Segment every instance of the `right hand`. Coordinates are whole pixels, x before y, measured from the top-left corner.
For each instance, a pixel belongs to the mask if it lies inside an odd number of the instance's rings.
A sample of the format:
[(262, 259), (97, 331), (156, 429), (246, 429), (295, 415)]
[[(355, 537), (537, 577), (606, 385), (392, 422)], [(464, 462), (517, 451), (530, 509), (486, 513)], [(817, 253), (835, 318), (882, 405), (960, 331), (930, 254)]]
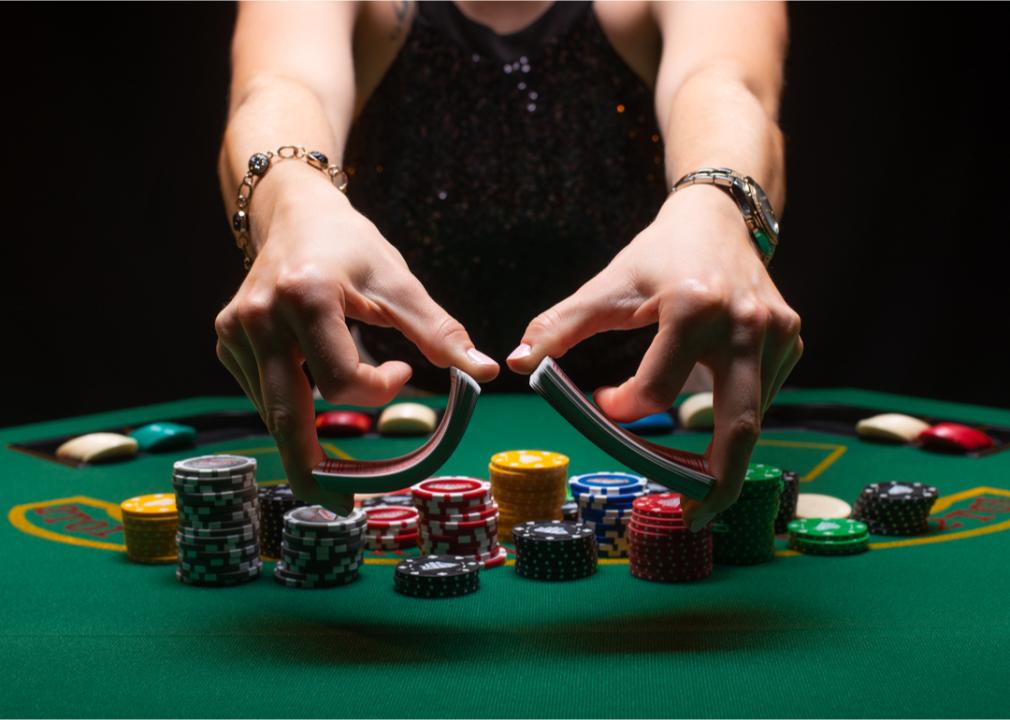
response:
[(314, 170), (297, 162), (285, 162), (272, 169), (252, 202), (253, 241), (258, 249), (255, 261), (235, 296), (216, 318), (217, 355), (251, 399), (276, 442), (295, 495), (308, 502), (321, 504), (343, 515), (353, 507), (353, 495), (326, 492), (317, 486), (310, 472), (324, 457), (317, 438), (312, 390), (301, 365), (306, 362), (323, 397), (333, 403), (381, 405), (394, 398), (413, 373), (406, 363), (392, 360), (376, 367), (361, 362), (346, 322), (347, 318), (398, 329), (437, 367), (457, 366), (482, 382), (495, 378), (499, 365), (475, 349), (464, 327), (438, 305), (408, 268), (401, 254), (383, 238), (373, 223), (352, 208), (347, 198)]

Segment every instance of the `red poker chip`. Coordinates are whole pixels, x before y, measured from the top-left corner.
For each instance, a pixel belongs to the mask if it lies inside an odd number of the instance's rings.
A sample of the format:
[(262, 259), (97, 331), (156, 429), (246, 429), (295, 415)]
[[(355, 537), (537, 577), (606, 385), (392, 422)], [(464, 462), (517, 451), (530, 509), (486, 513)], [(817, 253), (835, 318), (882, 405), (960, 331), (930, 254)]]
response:
[(984, 432), (963, 424), (948, 422), (942, 422), (925, 430), (918, 436), (918, 440), (924, 448), (950, 452), (975, 452), (988, 449), (994, 446), (994, 441)]
[(491, 484), (485, 481), (463, 476), (446, 476), (425, 480), (411, 487), (411, 493), (416, 497), (430, 501), (439, 501), (456, 502), (481, 498), (490, 494)]
[(482, 511), (494, 504), (491, 495), (482, 497), (456, 502), (425, 500), (414, 497), (414, 503), (423, 516), (440, 516)]
[(668, 527), (682, 527), (686, 524), (682, 514), (672, 515), (650, 514), (634, 509), (629, 518), (647, 524)]
[(628, 528), (635, 528), (647, 532), (670, 535), (677, 535), (688, 532), (687, 525), (682, 522), (675, 524), (662, 524), (650, 522), (645, 518), (641, 518), (633, 517), (631, 521), (628, 525)]
[(418, 527), (408, 528), (391, 533), (369, 532), (365, 534), (366, 539), (381, 541), (401, 541), (407, 538), (412, 537), (416, 538), (419, 534)]
[(364, 413), (353, 411), (326, 411), (317, 416), (315, 422), (318, 434), (322, 436), (333, 437), (346, 437), (363, 435), (369, 432), (372, 426), (372, 420), (370, 416)]
[(495, 515), (484, 519), (468, 521), (448, 521), (444, 522), (428, 519), (424, 524), (429, 531), (436, 534), (442, 534), (484, 529), (497, 527), (498, 519)]
[(369, 530), (375, 528), (388, 529), (403, 528), (418, 525), (420, 514), (416, 508), (401, 506), (385, 506), (381, 505), (364, 508), (367, 516)]
[(462, 522), (476, 520), (483, 520), (492, 517), (496, 517), (499, 513), (499, 508), (498, 504), (492, 502), (490, 505), (470, 510), (463, 510), (459, 512), (453, 512), (442, 515), (435, 515), (427, 513), (422, 514), (426, 521), (442, 523), (449, 522)]
[(682, 495), (675, 493), (664, 493), (641, 497), (634, 500), (632, 505), (633, 511), (663, 517), (682, 516)]
[(504, 547), (498, 545), (497, 552), (489, 558), (479, 559), (484, 570), (504, 565), (507, 560), (508, 552)]

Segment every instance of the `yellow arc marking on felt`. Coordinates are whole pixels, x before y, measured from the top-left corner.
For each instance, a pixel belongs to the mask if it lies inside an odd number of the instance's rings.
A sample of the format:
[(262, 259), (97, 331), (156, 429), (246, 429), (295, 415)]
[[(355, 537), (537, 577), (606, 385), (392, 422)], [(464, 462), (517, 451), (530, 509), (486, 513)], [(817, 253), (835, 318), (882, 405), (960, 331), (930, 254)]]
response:
[(118, 505), (84, 496), (65, 498), (19, 505), (12, 507), (8, 514), (8, 519), (14, 527), (25, 533), (49, 540), (74, 545), (120, 552), (126, 552), (126, 545), (86, 539), (62, 534), (39, 527), (28, 520), (27, 513), (34, 509), (62, 504), (78, 503), (104, 510), (109, 516), (118, 521), (122, 520), (121, 511)]
[(839, 459), (847, 450), (847, 446), (838, 444), (782, 440), (760, 439), (757, 444), (775, 447), (786, 447), (811, 449), (832, 450), (829, 454), (811, 470), (801, 477), (801, 482), (809, 482), (816, 478)]

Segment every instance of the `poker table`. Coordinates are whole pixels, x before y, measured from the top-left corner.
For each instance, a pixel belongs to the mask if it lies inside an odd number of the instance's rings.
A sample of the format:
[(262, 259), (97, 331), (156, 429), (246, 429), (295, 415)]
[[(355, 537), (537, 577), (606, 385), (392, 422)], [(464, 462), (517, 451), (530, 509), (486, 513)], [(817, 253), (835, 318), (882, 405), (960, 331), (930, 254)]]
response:
[[(172, 566), (132, 565), (125, 557), (118, 502), (136, 494), (171, 491), (171, 463), (196, 454), (230, 452), (256, 457), (260, 484), (284, 480), (277, 453), (241, 398), (200, 398), (0, 430), (5, 569), (0, 578), (4, 618), (0, 634), (5, 679), (0, 707), (3, 716), (38, 717), (291, 717), (748, 717), (992, 717), (1010, 714), (1005, 682), (1010, 648), (1010, 492), (1009, 411), (839, 388), (782, 392), (753, 458), (801, 473), (801, 491), (825, 493), (852, 502), (866, 483), (893, 480), (929, 482), (941, 491), (925, 537), (874, 537), (868, 553), (843, 557), (801, 556), (782, 547), (774, 561), (751, 567), (717, 566), (711, 578), (691, 584), (659, 584), (632, 578), (625, 560), (602, 560), (596, 576), (565, 584), (519, 579), (510, 565), (483, 571), (478, 593), (456, 599), (415, 599), (393, 592), (394, 555), (369, 555), (357, 583), (328, 590), (296, 590), (274, 584), (267, 571), (257, 582), (232, 588), (200, 588), (178, 584)], [(485, 477), (490, 455), (502, 449), (539, 448), (567, 453), (572, 473), (620, 469), (534, 395), (483, 395), (466, 436), (443, 472)], [(51, 451), (62, 437), (172, 419), (193, 421), (200, 429), (198, 448), (78, 468), (54, 461)], [(892, 411), (983, 426), (999, 439), (997, 450), (978, 456), (938, 455), (917, 447), (870, 444), (851, 433), (851, 420), (871, 411)], [(419, 445), (422, 439), (367, 437), (326, 441), (326, 452), (363, 459), (397, 455)], [(654, 440), (699, 452), (708, 442), (707, 433), (678, 431)]]

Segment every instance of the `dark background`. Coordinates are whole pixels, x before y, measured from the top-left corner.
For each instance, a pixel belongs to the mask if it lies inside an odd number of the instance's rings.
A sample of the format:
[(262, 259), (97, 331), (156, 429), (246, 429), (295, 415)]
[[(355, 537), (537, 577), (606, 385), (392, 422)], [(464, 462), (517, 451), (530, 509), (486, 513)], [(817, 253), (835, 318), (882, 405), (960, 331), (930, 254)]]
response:
[[(214, 357), (213, 318), (243, 276), (217, 188), (215, 157), (224, 121), (232, 6), (227, 4), (35, 5), (5, 5), (0, 11), (5, 37), (0, 53), (3, 70), (3, 243), (6, 301), (0, 424), (12, 424), (198, 395), (236, 393), (238, 388)], [(882, 4), (792, 5), (792, 47), (781, 123), (788, 138), (789, 201), (774, 275), (785, 296), (803, 316), (807, 353), (790, 382), (799, 386), (851, 386), (1010, 407), (1010, 384), (1005, 381), (1008, 238), (1004, 176), (1010, 166), (1005, 108), (1010, 51), (1000, 5)]]

